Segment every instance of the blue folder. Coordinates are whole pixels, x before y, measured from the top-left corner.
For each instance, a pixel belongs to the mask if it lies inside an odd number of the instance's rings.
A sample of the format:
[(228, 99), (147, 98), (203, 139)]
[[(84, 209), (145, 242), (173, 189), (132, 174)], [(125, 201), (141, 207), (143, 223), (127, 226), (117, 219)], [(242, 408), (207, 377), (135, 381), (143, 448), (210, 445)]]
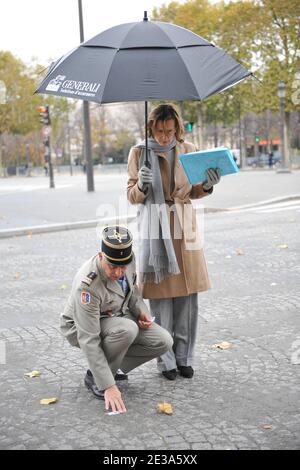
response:
[(180, 162), (185, 172), (190, 184), (196, 184), (207, 180), (205, 171), (210, 168), (219, 169), (222, 176), (239, 172), (239, 169), (235, 162), (231, 151), (225, 147), (218, 147), (218, 148), (188, 153), (179, 156)]

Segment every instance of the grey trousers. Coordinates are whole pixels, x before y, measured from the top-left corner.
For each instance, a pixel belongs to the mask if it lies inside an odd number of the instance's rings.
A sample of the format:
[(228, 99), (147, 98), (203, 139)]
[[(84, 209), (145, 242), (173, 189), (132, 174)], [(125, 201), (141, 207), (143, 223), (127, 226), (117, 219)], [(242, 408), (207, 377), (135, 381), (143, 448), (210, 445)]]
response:
[(126, 373), (148, 361), (159, 356), (172, 348), (173, 341), (169, 333), (158, 325), (154, 323), (147, 329), (140, 329), (135, 321), (128, 316), (114, 317), (105, 319), (101, 319), (101, 345), (106, 357), (110, 368), (114, 375), (119, 368)]
[(177, 366), (189, 366), (193, 364), (194, 351), (196, 340), (198, 316), (198, 294), (192, 294), (187, 296), (167, 299), (150, 299), (149, 302), (152, 316), (155, 316), (155, 322), (167, 330), (171, 335), (174, 341), (173, 348), (158, 358), (157, 365), (160, 371), (176, 369)]

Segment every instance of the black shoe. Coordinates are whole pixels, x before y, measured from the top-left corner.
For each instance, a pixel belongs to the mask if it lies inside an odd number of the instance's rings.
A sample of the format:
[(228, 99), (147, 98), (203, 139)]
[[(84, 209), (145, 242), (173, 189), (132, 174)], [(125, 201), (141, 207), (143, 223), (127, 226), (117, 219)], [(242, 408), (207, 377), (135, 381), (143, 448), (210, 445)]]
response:
[(114, 378), (117, 381), (128, 380), (128, 375), (123, 373), (120, 369), (119, 369), (115, 375)]
[(177, 375), (177, 370), (175, 369), (171, 369), (173, 370), (163, 371), (162, 370), (162, 375), (168, 379), (169, 380), (175, 380)]
[(192, 367), (190, 366), (178, 366), (178, 368), (180, 375), (186, 378), (192, 378), (194, 374), (194, 371)]
[(89, 370), (88, 369), (84, 380), (85, 385), (89, 391), (90, 389), (91, 391), (97, 399), (105, 400), (104, 399), (104, 390), (99, 390), (96, 385), (91, 371)]

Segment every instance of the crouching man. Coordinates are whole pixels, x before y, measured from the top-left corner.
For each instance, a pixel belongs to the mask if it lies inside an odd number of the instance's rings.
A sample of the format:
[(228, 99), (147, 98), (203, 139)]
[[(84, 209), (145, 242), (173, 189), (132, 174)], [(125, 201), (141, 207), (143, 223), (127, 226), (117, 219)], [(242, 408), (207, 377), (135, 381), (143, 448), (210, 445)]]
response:
[[(101, 251), (82, 265), (74, 279), (71, 292), (63, 313), (60, 324), (62, 332), (72, 346), (80, 347), (87, 359), (89, 367), (85, 377), (85, 385), (97, 398), (105, 400), (105, 408), (114, 411), (125, 412), (126, 408), (120, 391), (115, 380), (126, 378), (125, 374), (144, 363), (163, 354), (172, 348), (173, 340), (167, 331), (152, 321), (146, 305), (139, 292), (136, 283), (135, 259), (132, 250), (132, 236), (129, 230), (123, 227), (111, 226), (103, 230)], [(116, 374), (120, 368), (124, 376)]]

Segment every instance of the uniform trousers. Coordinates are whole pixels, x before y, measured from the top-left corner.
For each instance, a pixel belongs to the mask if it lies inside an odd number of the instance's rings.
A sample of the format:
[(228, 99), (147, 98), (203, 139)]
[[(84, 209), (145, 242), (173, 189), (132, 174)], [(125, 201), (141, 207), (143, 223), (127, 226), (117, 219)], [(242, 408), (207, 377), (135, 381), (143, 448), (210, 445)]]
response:
[(101, 318), (101, 331), (100, 335), (101, 339), (101, 346), (104, 352), (110, 368), (114, 375), (119, 368), (125, 373), (128, 372), (146, 362), (161, 355), (171, 348), (173, 342), (170, 334), (158, 325), (154, 323), (147, 329), (140, 329), (137, 324), (130, 316), (125, 314), (124, 316), (120, 316), (108, 318)]
[(197, 332), (198, 312), (198, 294), (196, 293), (187, 296), (164, 299), (150, 299), (149, 302), (152, 316), (155, 316), (155, 322), (167, 330), (173, 338), (173, 348), (158, 358), (157, 363), (158, 369), (161, 371), (176, 369), (177, 366), (191, 366), (193, 362), (196, 339)]

